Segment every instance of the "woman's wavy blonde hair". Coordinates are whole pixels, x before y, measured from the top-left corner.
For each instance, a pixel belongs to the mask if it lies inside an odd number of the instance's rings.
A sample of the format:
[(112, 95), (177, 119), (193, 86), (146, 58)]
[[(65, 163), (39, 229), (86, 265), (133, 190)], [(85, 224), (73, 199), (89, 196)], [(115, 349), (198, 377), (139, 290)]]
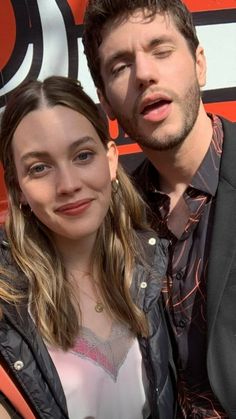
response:
[[(110, 139), (105, 119), (101, 115), (97, 106), (83, 90), (79, 82), (65, 77), (53, 76), (43, 81), (26, 81), (12, 95), (7, 105), (2, 118), (0, 141), (0, 154), (5, 174), (5, 181), (8, 193), (9, 207), (5, 228), (11, 251), (14, 260), (28, 280), (28, 296), (32, 300), (31, 310), (39, 331), (48, 343), (59, 347), (65, 350), (72, 346), (80, 328), (80, 319), (73, 303), (73, 291), (72, 286), (66, 277), (66, 273), (59, 254), (52, 241), (50, 231), (35, 216), (26, 205), (20, 210), (20, 189), (18, 183), (11, 145), (14, 133), (21, 120), (30, 112), (38, 109), (43, 105), (50, 107), (61, 105), (72, 109), (83, 115), (92, 123), (105, 147)], [(94, 252), (94, 261), (100, 274), (99, 283), (99, 290), (103, 299), (114, 317), (122, 322), (128, 323), (135, 333), (143, 336), (147, 335), (147, 324), (143, 312), (134, 304), (130, 295), (130, 287), (134, 263), (140, 250), (139, 243), (135, 230), (146, 228), (144, 221), (145, 205), (134, 189), (128, 177), (120, 166), (118, 166), (117, 177), (119, 185), (112, 193), (110, 206), (107, 214), (98, 232)], [(10, 289), (6, 288), (3, 281), (0, 282), (0, 295), (4, 300), (19, 301), (19, 295), (13, 291), (17, 280), (9, 271)], [(1, 276), (6, 274), (4, 269)]]

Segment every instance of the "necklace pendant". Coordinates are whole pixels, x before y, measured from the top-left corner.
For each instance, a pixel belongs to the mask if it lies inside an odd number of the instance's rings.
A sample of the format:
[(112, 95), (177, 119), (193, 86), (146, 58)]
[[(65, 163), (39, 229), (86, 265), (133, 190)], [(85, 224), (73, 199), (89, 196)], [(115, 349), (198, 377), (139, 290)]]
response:
[(98, 314), (99, 313), (103, 312), (104, 308), (104, 306), (101, 302), (97, 302), (95, 306), (95, 310)]

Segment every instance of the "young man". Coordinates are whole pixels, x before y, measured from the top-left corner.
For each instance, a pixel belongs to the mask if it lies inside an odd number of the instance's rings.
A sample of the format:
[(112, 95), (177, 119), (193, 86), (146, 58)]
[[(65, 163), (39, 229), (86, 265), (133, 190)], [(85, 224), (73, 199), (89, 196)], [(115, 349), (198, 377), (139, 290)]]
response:
[(90, 0), (85, 17), (84, 44), (90, 70), (96, 86), (101, 103), (110, 118), (116, 118), (131, 138), (139, 143), (148, 159), (135, 173), (136, 181), (152, 210), (152, 224), (161, 236), (169, 239), (169, 264), (166, 282), (162, 290), (168, 321), (172, 334), (178, 374), (178, 418), (236, 418), (236, 255), (236, 172), (235, 168), (236, 150), (236, 125), (214, 115), (207, 115), (203, 106), (200, 90), (205, 84), (206, 63), (203, 49), (200, 45), (189, 12), (180, 0)]

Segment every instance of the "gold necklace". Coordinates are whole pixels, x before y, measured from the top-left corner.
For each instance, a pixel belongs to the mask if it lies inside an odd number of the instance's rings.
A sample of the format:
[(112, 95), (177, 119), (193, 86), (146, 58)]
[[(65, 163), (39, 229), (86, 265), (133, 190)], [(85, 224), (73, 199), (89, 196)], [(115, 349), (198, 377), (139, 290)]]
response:
[[(94, 309), (97, 313), (101, 313), (103, 312), (105, 308), (104, 304), (100, 301), (99, 300), (97, 301), (93, 298), (84, 290), (78, 285), (79, 288), (81, 292), (82, 292), (89, 298), (94, 302), (96, 303), (94, 307)], [(70, 272), (70, 276), (74, 279), (74, 275), (71, 273)], [(92, 277), (90, 273), (86, 273), (87, 276), (91, 276)], [(94, 286), (95, 290), (97, 295), (97, 290), (95, 285)], [(95, 284), (95, 281), (94, 282)]]
[(104, 304), (100, 301), (99, 300), (97, 301), (93, 299), (95, 298), (93, 298), (85, 291), (79, 287), (80, 291), (81, 291), (89, 298), (94, 302), (96, 303), (94, 307), (94, 309), (97, 313), (101, 313), (103, 312), (105, 308)]

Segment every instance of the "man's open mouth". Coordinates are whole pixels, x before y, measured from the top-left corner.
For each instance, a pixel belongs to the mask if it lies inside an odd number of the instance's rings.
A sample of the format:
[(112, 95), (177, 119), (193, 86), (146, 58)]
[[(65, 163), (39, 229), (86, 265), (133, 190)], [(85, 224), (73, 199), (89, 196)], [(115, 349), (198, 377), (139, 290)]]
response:
[(161, 108), (166, 105), (170, 104), (171, 102), (170, 100), (162, 99), (154, 102), (145, 106), (141, 112), (142, 115), (144, 115), (154, 110), (157, 110)]

